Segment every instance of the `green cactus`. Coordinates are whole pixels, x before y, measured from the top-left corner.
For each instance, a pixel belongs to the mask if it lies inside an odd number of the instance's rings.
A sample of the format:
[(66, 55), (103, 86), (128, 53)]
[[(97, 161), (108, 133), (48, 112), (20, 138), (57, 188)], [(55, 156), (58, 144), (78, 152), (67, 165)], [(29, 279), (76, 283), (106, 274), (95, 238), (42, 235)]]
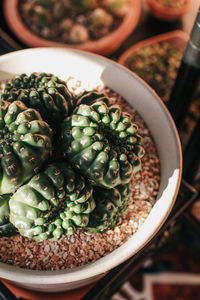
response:
[(93, 9), (98, 6), (97, 0), (69, 0), (69, 2), (71, 6), (72, 7), (78, 11), (87, 11)]
[(89, 219), (89, 214), (95, 209), (95, 203), (92, 195), (93, 189), (91, 185), (87, 183), (83, 177), (75, 172), (71, 166), (62, 162), (60, 163), (55, 163), (48, 166), (40, 173), (36, 175), (26, 184), (21, 187), (11, 198), (9, 203), (10, 207), (10, 221), (19, 231), (21, 235), (40, 241), (48, 239), (58, 240), (63, 234), (73, 234), (76, 227), (84, 227), (88, 225)]
[[(17, 232), (24, 236), (40, 241), (49, 239), (58, 240), (61, 236), (74, 234), (78, 227), (95, 232), (100, 232), (113, 227), (120, 221), (127, 206), (130, 196), (129, 184), (133, 174), (140, 169), (141, 159), (144, 154), (144, 150), (141, 144), (142, 139), (138, 133), (138, 128), (131, 120), (130, 114), (121, 111), (120, 106), (113, 104), (115, 100), (97, 91), (86, 91), (75, 99), (68, 90), (66, 83), (52, 74), (40, 73), (33, 73), (29, 76), (22, 74), (9, 81), (0, 95), (0, 236), (8, 236)], [(52, 157), (53, 148), (52, 142), (59, 142), (61, 152), (57, 149)], [(57, 161), (60, 154), (65, 160)], [(46, 163), (53, 160), (57, 162), (46, 165)], [(60, 129), (59, 124), (63, 124), (60, 132)]]
[(124, 16), (126, 14), (129, 8), (129, 0), (103, 0), (103, 1), (102, 5), (110, 12), (115, 15), (123, 17), (121, 16)]
[(102, 29), (102, 27), (108, 30), (113, 25), (114, 21), (113, 16), (104, 9), (105, 8), (98, 7), (91, 12), (89, 20), (91, 28), (95, 35), (95, 31), (98, 30)]
[(10, 214), (9, 205), (9, 201), (11, 196), (10, 194), (6, 194), (4, 195), (0, 195), (0, 237), (5, 236), (10, 236), (16, 233), (16, 229), (9, 221), (9, 212)]
[(64, 120), (61, 139), (63, 156), (70, 161), (73, 166), (96, 186), (112, 188), (120, 184), (124, 184), (129, 182), (134, 172), (140, 169), (141, 162), (140, 158), (144, 155), (144, 150), (141, 145), (141, 137), (137, 134), (138, 129), (136, 125), (132, 123), (130, 115), (121, 111), (121, 108), (117, 105), (107, 106), (103, 101), (97, 101), (91, 105), (81, 104), (77, 107), (71, 116)]
[(52, 7), (55, 1), (53, 0), (37, 0), (36, 3), (37, 4), (42, 6), (43, 7), (48, 8)]
[(58, 127), (65, 117), (71, 112), (74, 105), (72, 96), (67, 87), (66, 83), (58, 78), (58, 77), (51, 74), (41, 73), (32, 73), (30, 76), (22, 74), (9, 81), (5, 86), (0, 96), (0, 100), (1, 99), (11, 102), (18, 100), (23, 102), (27, 107), (33, 108), (39, 111), (44, 121), (46, 121), (53, 129)]
[(115, 101), (113, 98), (109, 97), (108, 97), (103, 93), (101, 93), (97, 91), (84, 91), (76, 100), (76, 106), (80, 106), (78, 105), (83, 104), (91, 105), (96, 102), (98, 101), (102, 101), (103, 102), (108, 106), (114, 105)]
[(52, 20), (51, 16), (48, 11), (48, 10), (43, 7), (40, 5), (35, 5), (33, 8), (33, 10), (35, 14), (35, 19), (39, 27), (42, 28), (46, 26), (49, 26), (50, 25)]
[(16, 101), (12, 103), (2, 100), (0, 100), (0, 173), (0, 194), (4, 194), (11, 193), (38, 172), (39, 169), (46, 160), (50, 157), (52, 148), (52, 131), (47, 123), (42, 120), (40, 115), (35, 109), (28, 109), (21, 101)]
[(121, 219), (123, 217), (123, 213), (126, 209), (128, 203), (130, 199), (130, 194), (129, 184), (121, 185), (111, 189), (106, 189), (98, 187), (94, 187), (93, 196), (95, 200), (96, 204), (95, 210), (91, 213), (87, 229), (96, 232), (102, 232), (109, 228), (113, 228)]

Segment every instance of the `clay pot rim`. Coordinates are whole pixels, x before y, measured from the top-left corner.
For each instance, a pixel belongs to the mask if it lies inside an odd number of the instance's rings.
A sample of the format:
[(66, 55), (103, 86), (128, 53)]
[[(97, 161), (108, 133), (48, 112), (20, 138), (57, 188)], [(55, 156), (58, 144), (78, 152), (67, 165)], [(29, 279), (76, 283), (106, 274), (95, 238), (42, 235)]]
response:
[(184, 13), (189, 10), (192, 4), (193, 0), (187, 0), (187, 2), (182, 6), (177, 8), (173, 8), (165, 6), (166, 5), (162, 4), (156, 0), (147, 0), (148, 3), (155, 6), (155, 9), (160, 10), (166, 13), (167, 14), (171, 14)]
[(165, 6), (160, 3), (157, 2), (157, 0), (147, 0), (147, 3), (153, 15), (154, 14), (157, 18), (162, 19), (168, 21), (172, 20), (172, 21), (177, 19), (188, 12), (192, 6), (193, 0), (188, 0), (186, 4), (179, 8), (170, 8)]
[(130, 0), (130, 8), (119, 27), (104, 37), (100, 39), (95, 41), (91, 41), (81, 44), (70, 44), (60, 43), (53, 41), (48, 40), (38, 36), (30, 31), (23, 22), (17, 8), (19, 0), (4, 0), (4, 5), (3, 7), (6, 20), (9, 26), (18, 38), (27, 45), (31, 47), (64, 47), (77, 49), (89, 51), (104, 55), (109, 54), (119, 47), (123, 42), (131, 33), (137, 25), (140, 17), (142, 8), (141, 1), (137, 0)]

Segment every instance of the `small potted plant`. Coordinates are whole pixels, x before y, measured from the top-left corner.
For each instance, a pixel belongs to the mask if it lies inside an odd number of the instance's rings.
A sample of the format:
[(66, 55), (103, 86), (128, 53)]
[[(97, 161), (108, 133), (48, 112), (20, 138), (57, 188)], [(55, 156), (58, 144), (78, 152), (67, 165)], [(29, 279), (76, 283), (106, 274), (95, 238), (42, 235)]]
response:
[(151, 38), (142, 41), (132, 46), (123, 53), (119, 59), (118, 62), (122, 64), (134, 72), (144, 80), (154, 89), (164, 102), (168, 101), (177, 73), (183, 54), (186, 45), (188, 40), (188, 35), (181, 30), (171, 31), (171, 32), (155, 36)]
[(120, 46), (123, 41), (128, 37), (137, 25), (141, 11), (141, 2), (137, 0), (105, 0), (101, 1), (97, 0), (55, 0), (36, 0), (32, 1), (6, 0), (4, 3), (4, 13), (8, 24), (18, 38), (27, 45), (31, 47), (42, 47), (46, 46), (61, 47), (72, 47), (78, 49), (85, 50), (105, 55), (110, 53)]
[(193, 0), (175, 0), (177, 1), (171, 0), (147, 0), (148, 5), (151, 12), (156, 18), (166, 21), (174, 21), (178, 19), (188, 12), (192, 6)]

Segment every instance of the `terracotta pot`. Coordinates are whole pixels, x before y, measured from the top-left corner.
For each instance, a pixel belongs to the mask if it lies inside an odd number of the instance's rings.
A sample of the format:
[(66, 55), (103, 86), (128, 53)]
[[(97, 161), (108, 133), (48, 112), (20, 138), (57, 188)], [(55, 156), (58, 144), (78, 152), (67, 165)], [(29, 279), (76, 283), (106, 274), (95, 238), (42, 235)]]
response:
[(145, 221), (140, 227), (137, 232), (130, 237), (125, 243), (107, 255), (92, 263), (89, 263), (84, 266), (64, 270), (54, 271), (39, 271), (23, 269), (0, 262), (0, 277), (8, 280), (16, 285), (29, 289), (34, 290), (50, 292), (55, 292), (73, 289), (89, 284), (101, 278), (107, 272), (134, 255), (148, 243), (156, 234), (164, 223), (174, 204), (177, 196), (181, 180), (182, 172), (182, 163), (181, 146), (177, 131), (173, 121), (166, 107), (156, 94), (144, 81), (124, 67), (113, 61), (91, 53), (72, 49), (56, 48), (36, 48), (18, 51), (8, 54), (0, 56), (0, 81), (7, 80), (14, 77), (16, 74), (38, 72), (52, 73), (65, 80), (71, 76), (82, 82), (83, 86), (93, 88), (97, 86), (107, 86), (122, 96), (142, 117), (150, 131), (154, 140), (160, 160), (160, 185), (156, 202)]
[(60, 43), (48, 40), (38, 36), (29, 30), (23, 22), (18, 10), (18, 4), (19, 0), (4, 0), (4, 13), (8, 24), (12, 30), (21, 41), (27, 45), (31, 47), (65, 47), (72, 48), (89, 51), (104, 55), (107, 55), (111, 53), (120, 46), (123, 42), (132, 32), (136, 26), (139, 20), (141, 12), (141, 0), (131, 0), (130, 4), (130, 8), (128, 12), (124, 18), (120, 26), (115, 30), (101, 39), (95, 41), (91, 41), (81, 44), (68, 44)]
[(186, 46), (189, 39), (189, 36), (184, 32), (180, 30), (177, 30), (158, 35), (152, 37), (141, 41), (133, 45), (129, 48), (119, 57), (118, 62), (123, 65), (125, 65), (125, 62), (128, 57), (135, 52), (144, 47), (150, 45), (162, 42), (167, 42), (171, 44), (184, 49)]
[(162, 42), (166, 42), (179, 48), (184, 49), (185, 49), (186, 46), (189, 39), (189, 36), (184, 32), (180, 30), (176, 30), (163, 34), (157, 35), (153, 37), (143, 40), (133, 45), (129, 48), (119, 57), (118, 62), (128, 68), (127, 64), (126, 66), (126, 61), (130, 55), (131, 55), (144, 47)]
[[(193, 3), (193, 0), (188, 0), (186, 4), (183, 6), (179, 8), (169, 8), (163, 5), (156, 0), (147, 0), (148, 5), (151, 12), (155, 17), (161, 20), (168, 21), (174, 21), (178, 19), (187, 13), (190, 9)], [(177, 0), (173, 0), (175, 1)]]

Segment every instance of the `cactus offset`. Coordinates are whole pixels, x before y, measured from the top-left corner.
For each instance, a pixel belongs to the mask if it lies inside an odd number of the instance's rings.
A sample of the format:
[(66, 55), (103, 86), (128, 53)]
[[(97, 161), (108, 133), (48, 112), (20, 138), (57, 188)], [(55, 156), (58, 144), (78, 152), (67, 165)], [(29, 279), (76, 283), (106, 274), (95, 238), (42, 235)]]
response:
[(4, 89), (1, 94), (0, 99), (7, 100), (5, 101), (12, 102), (18, 100), (23, 102), (27, 107), (33, 108), (39, 111), (44, 121), (46, 121), (53, 129), (59, 127), (59, 125), (62, 121), (71, 111), (74, 105), (72, 96), (67, 87), (66, 83), (55, 76), (51, 74), (41, 73), (33, 73), (29, 76), (24, 74), (17, 76), (6, 84)]
[(138, 129), (136, 125), (132, 123), (130, 115), (121, 111), (121, 108), (117, 105), (112, 105), (108, 107), (105, 102), (97, 101), (91, 105), (81, 104), (76, 108), (72, 115), (67, 118), (63, 123), (62, 134), (62, 149), (64, 157), (70, 161), (73, 166), (96, 186), (111, 188), (129, 182), (134, 172), (139, 171), (141, 162), (140, 159), (144, 154), (144, 150), (141, 144), (141, 138), (138, 134)]
[(16, 233), (16, 229), (9, 221), (9, 216), (10, 212), (9, 207), (9, 201), (11, 196), (10, 194), (6, 194), (4, 195), (0, 195), (0, 237), (5, 236), (10, 236)]
[(6, 101), (0, 100), (0, 194), (10, 193), (14, 191), (26, 181), (36, 174), (44, 162), (50, 157), (52, 148), (52, 131), (47, 123), (43, 122), (40, 115), (36, 110), (27, 108), (22, 102), (18, 101), (11, 103)]
[(50, 239), (57, 240), (64, 234), (73, 234), (76, 227), (84, 227), (88, 225), (89, 215), (95, 208), (95, 203), (92, 194), (93, 190), (92, 186), (87, 183), (83, 177), (75, 172), (70, 165), (63, 166), (63, 163), (55, 163), (46, 167), (43, 172), (39, 173), (31, 179), (28, 183), (23, 186), (12, 196), (9, 204), (10, 206), (10, 222), (19, 230), (20, 234), (39, 241)]
[(94, 187), (93, 196), (95, 200), (96, 204), (95, 210), (91, 213), (87, 229), (96, 232), (102, 232), (109, 228), (113, 228), (121, 219), (123, 217), (123, 213), (126, 209), (128, 203), (130, 199), (130, 194), (129, 184), (121, 185), (111, 189), (106, 189), (98, 187)]

